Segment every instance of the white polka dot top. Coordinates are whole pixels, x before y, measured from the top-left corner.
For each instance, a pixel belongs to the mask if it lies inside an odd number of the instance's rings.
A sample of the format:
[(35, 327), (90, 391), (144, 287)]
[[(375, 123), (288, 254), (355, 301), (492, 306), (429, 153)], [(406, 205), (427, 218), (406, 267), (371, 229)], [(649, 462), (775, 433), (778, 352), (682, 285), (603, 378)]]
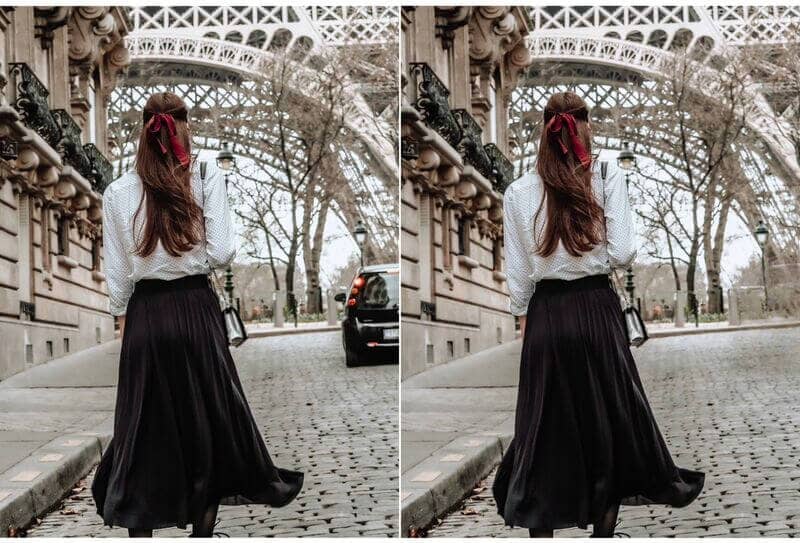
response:
[[(602, 178), (600, 165), (596, 161), (592, 182), (593, 190), (599, 203), (604, 207), (607, 239), (592, 250), (578, 257), (570, 255), (560, 242), (554, 253), (547, 257), (538, 256), (536, 240), (543, 236), (546, 217), (546, 202), (542, 203), (543, 185), (536, 172), (527, 173), (510, 185), (504, 195), (504, 240), (507, 283), (510, 294), (510, 312), (516, 316), (526, 315), (529, 301), (534, 294), (536, 283), (544, 279), (575, 280), (586, 276), (610, 273), (612, 268), (627, 267), (636, 256), (634, 227), (627, 189), (623, 173), (617, 166), (609, 161), (605, 182)], [(534, 217), (540, 204), (544, 206), (534, 226)]]
[[(158, 279), (171, 280), (186, 276), (207, 273), (212, 269), (227, 266), (235, 256), (233, 231), (224, 177), (219, 169), (208, 162), (205, 180), (200, 178), (199, 163), (195, 163), (192, 180), (192, 189), (196, 200), (203, 209), (206, 234), (206, 239), (187, 252), (175, 257), (166, 252), (160, 242), (153, 253), (144, 258), (135, 254), (134, 228), (132, 221), (141, 200), (143, 188), (136, 172), (128, 172), (109, 185), (103, 194), (103, 227), (104, 267), (110, 302), (111, 315), (125, 315), (128, 302), (133, 292), (135, 283), (141, 279)], [(137, 219), (136, 229), (136, 240), (143, 234), (146, 201)]]

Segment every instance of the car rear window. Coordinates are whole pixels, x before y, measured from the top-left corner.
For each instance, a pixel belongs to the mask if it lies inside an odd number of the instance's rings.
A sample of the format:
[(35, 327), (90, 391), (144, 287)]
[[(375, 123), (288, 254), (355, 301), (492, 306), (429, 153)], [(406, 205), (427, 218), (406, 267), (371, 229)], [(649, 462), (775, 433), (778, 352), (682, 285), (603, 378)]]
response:
[(395, 273), (379, 272), (381, 273), (364, 274), (365, 282), (361, 303), (361, 307), (376, 309), (382, 308), (391, 309), (397, 308), (399, 304), (399, 274)]

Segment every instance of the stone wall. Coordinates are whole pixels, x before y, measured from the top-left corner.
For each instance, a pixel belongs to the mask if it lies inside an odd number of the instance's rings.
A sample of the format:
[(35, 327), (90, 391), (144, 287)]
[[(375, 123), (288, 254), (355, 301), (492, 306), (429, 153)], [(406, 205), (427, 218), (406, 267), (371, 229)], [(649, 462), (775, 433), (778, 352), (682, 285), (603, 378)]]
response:
[(512, 180), (513, 168), (507, 156), (512, 148), (507, 128), (509, 100), (519, 73), (531, 62), (524, 39), (529, 29), (523, 9), (507, 7), (419, 7), (402, 9), (403, 99), (401, 109), (402, 131), (401, 247), (403, 348), (402, 371), (404, 378), (435, 365), (515, 338), (514, 320), (508, 311), (508, 296), (503, 269), (502, 226), (502, 193)]
[(109, 316), (102, 261), (102, 191), (111, 180), (112, 168), (106, 156), (110, 145), (106, 114), (109, 98), (117, 77), (129, 62), (123, 39), (129, 25), (124, 9), (95, 6), (74, 8), (17, 7), (0, 9), (0, 147), (0, 341), (4, 347), (0, 356), (0, 380), (31, 366), (114, 338), (113, 319)]

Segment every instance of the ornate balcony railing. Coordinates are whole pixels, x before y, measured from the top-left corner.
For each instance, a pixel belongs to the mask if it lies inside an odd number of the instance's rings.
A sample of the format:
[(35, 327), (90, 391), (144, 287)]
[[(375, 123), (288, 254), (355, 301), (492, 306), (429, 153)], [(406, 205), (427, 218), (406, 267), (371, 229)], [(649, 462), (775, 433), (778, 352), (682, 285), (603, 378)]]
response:
[(49, 91), (30, 68), (24, 63), (10, 63), (8, 72), (14, 77), (15, 93), (16, 94), (13, 106), (20, 114), (27, 126), (36, 132), (53, 148), (57, 148), (62, 136), (59, 125), (49, 108), (48, 101)]
[(492, 178), (492, 163), (482, 143), (482, 130), (480, 126), (468, 111), (464, 109), (455, 109), (452, 113), (462, 131), (462, 138), (457, 147), (458, 150), (462, 155), (466, 163), (472, 166), (488, 179)]
[(94, 144), (88, 142), (83, 148), (91, 165), (91, 169), (87, 176), (95, 192), (102, 194), (108, 185), (113, 179), (113, 166)]
[(64, 162), (72, 166), (82, 175), (87, 178), (91, 171), (91, 164), (81, 142), (81, 130), (79, 126), (68, 112), (62, 109), (51, 111), (58, 124), (62, 135), (58, 150), (62, 154)]
[(508, 186), (514, 179), (514, 169), (513, 165), (497, 146), (493, 142), (483, 146), (492, 164), (492, 176), (491, 181), (495, 190), (502, 194)]
[(448, 100), (450, 92), (445, 85), (438, 77), (427, 63), (410, 63), (410, 77), (416, 88), (417, 97), (414, 106), (423, 116), (426, 123), (445, 139), (454, 149), (462, 139), (462, 135), (460, 127), (451, 111)]

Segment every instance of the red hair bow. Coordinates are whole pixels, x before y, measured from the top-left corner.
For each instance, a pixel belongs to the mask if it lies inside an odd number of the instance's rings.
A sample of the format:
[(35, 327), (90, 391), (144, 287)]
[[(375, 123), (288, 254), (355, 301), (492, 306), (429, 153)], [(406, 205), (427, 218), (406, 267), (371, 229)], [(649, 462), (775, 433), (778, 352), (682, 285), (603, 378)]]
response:
[[(174, 117), (170, 114), (158, 113), (154, 113), (149, 122), (149, 132), (157, 136), (160, 132), (162, 128), (167, 127), (169, 139), (173, 153), (179, 162), (183, 167), (187, 167), (190, 163), (190, 159), (186, 151), (177, 136)], [(156, 139), (163, 153), (167, 154), (168, 150), (161, 140)]]
[(546, 128), (547, 132), (557, 140), (560, 146), (562, 151), (565, 155), (569, 153), (570, 149), (564, 142), (561, 136), (562, 129), (566, 127), (568, 134), (568, 140), (571, 146), (573, 152), (583, 167), (588, 169), (591, 165), (591, 158), (581, 141), (578, 135), (575, 118), (571, 113), (558, 113), (555, 114), (547, 124)]

